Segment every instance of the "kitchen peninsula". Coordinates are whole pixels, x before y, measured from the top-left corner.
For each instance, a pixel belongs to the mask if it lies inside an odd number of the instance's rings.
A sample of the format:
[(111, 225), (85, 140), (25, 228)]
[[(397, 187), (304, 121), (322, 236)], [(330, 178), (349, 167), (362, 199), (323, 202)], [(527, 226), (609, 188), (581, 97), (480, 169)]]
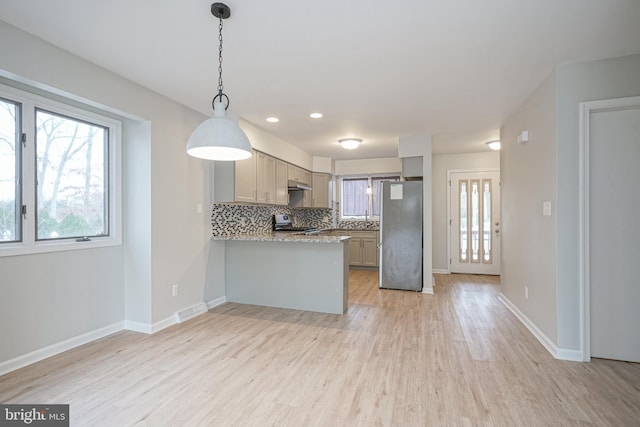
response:
[(226, 301), (231, 302), (340, 314), (346, 313), (348, 303), (348, 285), (349, 281), (348, 258), (348, 236), (310, 235), (272, 232), (255, 234), (245, 233), (214, 235), (211, 239), (225, 241)]

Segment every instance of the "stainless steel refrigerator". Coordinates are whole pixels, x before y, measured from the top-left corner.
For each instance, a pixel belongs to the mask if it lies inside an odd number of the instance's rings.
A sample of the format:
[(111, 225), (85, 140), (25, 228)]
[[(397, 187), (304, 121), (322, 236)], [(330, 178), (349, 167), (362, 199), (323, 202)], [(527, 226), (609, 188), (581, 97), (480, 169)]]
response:
[(379, 288), (421, 291), (423, 278), (423, 198), (423, 181), (407, 181), (403, 182), (381, 182), (380, 213), (380, 253)]

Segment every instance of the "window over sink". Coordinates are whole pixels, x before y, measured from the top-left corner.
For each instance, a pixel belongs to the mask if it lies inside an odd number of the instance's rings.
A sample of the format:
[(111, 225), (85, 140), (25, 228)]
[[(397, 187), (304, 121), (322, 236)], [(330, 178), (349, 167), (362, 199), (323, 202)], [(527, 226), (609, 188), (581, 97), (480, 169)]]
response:
[(380, 214), (380, 198), (381, 182), (390, 181), (396, 182), (401, 180), (399, 175), (386, 175), (382, 176), (372, 175), (370, 176), (346, 176), (340, 178), (341, 201), (340, 206), (340, 217), (344, 220), (353, 220), (378, 219)]

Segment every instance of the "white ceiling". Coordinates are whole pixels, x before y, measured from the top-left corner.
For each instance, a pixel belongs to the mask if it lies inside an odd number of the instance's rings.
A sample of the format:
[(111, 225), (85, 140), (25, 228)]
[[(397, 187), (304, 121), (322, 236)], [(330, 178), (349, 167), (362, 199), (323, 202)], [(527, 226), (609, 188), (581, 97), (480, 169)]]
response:
[[(399, 135), (433, 134), (435, 153), (487, 151), (485, 142), (498, 136), (500, 126), (552, 70), (557, 64), (640, 53), (640, 0), (404, 0), (400, 1), (364, 0), (287, 1), (283, 0), (227, 0), (232, 16), (224, 22), (224, 90), (231, 100), (229, 114), (241, 117), (314, 155), (342, 159), (396, 156)], [(105, 1), (69, 0), (0, 0), (0, 19), (168, 97), (209, 115), (217, 83), (217, 19), (210, 14), (210, 0), (109, 0)], [(349, 136), (360, 137), (365, 141), (358, 150), (348, 151), (338, 147), (337, 139)], [(324, 119), (312, 120), (307, 115), (315, 110), (324, 113)], [(281, 121), (271, 125), (264, 120), (273, 114)]]

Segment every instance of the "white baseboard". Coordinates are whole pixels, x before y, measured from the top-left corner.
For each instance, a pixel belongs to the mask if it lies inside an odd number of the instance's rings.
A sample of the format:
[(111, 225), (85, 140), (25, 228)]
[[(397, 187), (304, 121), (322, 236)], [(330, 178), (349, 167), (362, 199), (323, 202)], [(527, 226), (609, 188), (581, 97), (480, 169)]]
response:
[(563, 349), (559, 348), (523, 313), (519, 310), (517, 306), (510, 301), (504, 294), (500, 293), (499, 299), (524, 325), (555, 359), (573, 361), (583, 361), (582, 354), (580, 350)]
[(451, 274), (449, 270), (447, 269), (433, 269), (432, 272), (434, 274)]
[(0, 376), (7, 373), (37, 362), (66, 351), (120, 331), (125, 329), (124, 322), (121, 321), (71, 338), (55, 344), (53, 344), (7, 361), (0, 363)]
[(581, 362), (585, 361), (583, 357), (582, 352), (579, 350), (557, 348), (556, 359), (568, 361)]
[(201, 302), (164, 319), (152, 324), (127, 320), (118, 322), (113, 324), (66, 340), (37, 350), (21, 356), (0, 363), (0, 376), (55, 355), (93, 341), (123, 330), (128, 330), (148, 334), (152, 334), (178, 323), (185, 321), (207, 312), (207, 310), (222, 304), (226, 302), (226, 297), (221, 297), (208, 302)]
[(434, 294), (435, 280), (435, 279), (432, 275), (431, 280), (431, 285), (430, 287), (426, 286), (423, 285), (422, 293), (427, 294), (433, 295)]
[(206, 304), (207, 304), (208, 309), (210, 309), (223, 304), (227, 302), (226, 297), (227, 296), (223, 296), (207, 302)]
[(557, 347), (525, 314), (520, 311), (518, 307), (509, 300), (504, 294), (500, 293), (499, 300), (513, 313), (547, 350), (555, 359), (557, 352)]
[(125, 321), (124, 323), (125, 329), (132, 331), (137, 332), (148, 334), (152, 334), (164, 329), (177, 323), (176, 318), (178, 314), (174, 314), (174, 315), (154, 323), (153, 324), (140, 322), (130, 321)]

